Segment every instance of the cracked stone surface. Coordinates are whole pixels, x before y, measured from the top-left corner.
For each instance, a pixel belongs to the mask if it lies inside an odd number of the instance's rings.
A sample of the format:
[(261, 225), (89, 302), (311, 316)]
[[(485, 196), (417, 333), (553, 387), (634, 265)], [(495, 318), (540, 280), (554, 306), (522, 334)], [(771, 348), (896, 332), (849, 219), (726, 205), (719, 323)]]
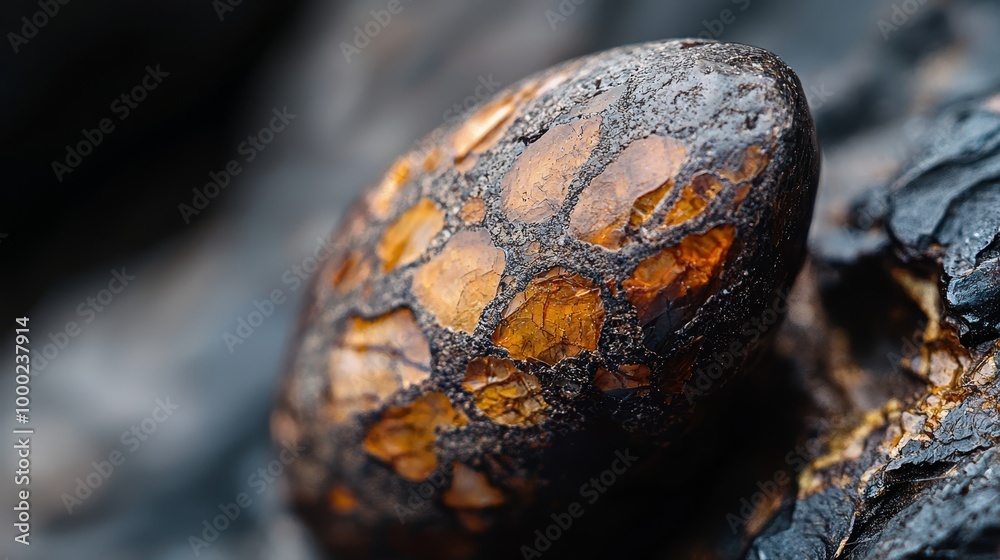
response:
[[(327, 548), (347, 556), (416, 555), (447, 541), (453, 558), (508, 556), (551, 511), (547, 504), (578, 496), (581, 476), (603, 470), (624, 442), (672, 465), (661, 451), (690, 428), (702, 399), (738, 380), (743, 364), (757, 358), (771, 337), (761, 336), (720, 367), (710, 387), (695, 386), (696, 376), (739, 337), (743, 323), (764, 313), (801, 265), (818, 175), (818, 155), (812, 124), (797, 77), (770, 53), (741, 45), (694, 41), (675, 41), (625, 47), (566, 63), (514, 84), (416, 144), (358, 203), (340, 228), (339, 244), (320, 274), (285, 385), (275, 424), (308, 449), (289, 471), (298, 502)], [(423, 483), (437, 487), (434, 495), (399, 523), (399, 509)], [(611, 531), (627, 520), (613, 514), (610, 501), (587, 516)], [(353, 508), (331, 506), (331, 490), (348, 489), (358, 504)], [(638, 484), (656, 470), (651, 466), (627, 477)]]

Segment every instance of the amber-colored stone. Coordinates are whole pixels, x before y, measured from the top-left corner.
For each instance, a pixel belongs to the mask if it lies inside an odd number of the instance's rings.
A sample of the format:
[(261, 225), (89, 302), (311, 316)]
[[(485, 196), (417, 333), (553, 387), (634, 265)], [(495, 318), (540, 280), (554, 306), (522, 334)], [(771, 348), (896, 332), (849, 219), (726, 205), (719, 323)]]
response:
[(425, 481), (437, 468), (437, 458), (435, 450), (436, 432), (439, 428), (463, 426), (467, 421), (462, 413), (454, 409), (446, 394), (435, 392), (430, 392), (420, 396), (410, 404), (391, 408), (385, 411), (380, 420), (368, 430), (363, 443), (366, 452), (389, 464), (399, 475), (413, 482)]
[(343, 257), (331, 276), (331, 284), (341, 293), (346, 293), (353, 290), (370, 277), (372, 269), (372, 265), (370, 261), (364, 258), (362, 252), (354, 250), (348, 253)]
[(331, 352), (329, 366), (333, 418), (337, 421), (345, 420), (355, 413), (374, 409), (397, 390), (422, 382), (430, 376), (430, 351), (428, 342), (416, 323), (412, 313), (409, 309), (401, 308), (373, 320), (354, 317), (349, 319), (342, 340)]
[(487, 151), (498, 143), (517, 117), (529, 100), (557, 86), (568, 78), (569, 74), (564, 72), (553, 76), (543, 82), (536, 80), (529, 81), (516, 91), (508, 92), (480, 109), (465, 121), (459, 129), (452, 134), (451, 145), (456, 167), (461, 171), (467, 171), (472, 168), (479, 155)]
[(492, 336), (493, 342), (509, 351), (511, 358), (538, 360), (552, 365), (564, 358), (576, 356), (587, 350), (596, 350), (600, 336), (605, 314), (599, 288), (587, 279), (558, 267), (554, 267), (547, 272), (533, 279), (522, 292), (518, 293), (504, 311), (503, 317)]
[(451, 486), (444, 492), (442, 498), (445, 505), (457, 509), (480, 509), (502, 505), (505, 501), (505, 497), (501, 491), (492, 486), (485, 475), (462, 464), (455, 462), (453, 466), (453, 474)]
[(400, 191), (412, 177), (412, 164), (409, 156), (403, 156), (393, 164), (385, 174), (381, 181), (367, 198), (369, 211), (379, 219), (385, 219), (391, 211)]
[(432, 172), (439, 166), (443, 159), (443, 154), (441, 148), (435, 146), (425, 154), (421, 163), (421, 166), (425, 172)]
[(713, 228), (704, 234), (693, 234), (686, 237), (676, 246), (667, 247), (658, 253), (641, 261), (630, 277), (623, 282), (626, 298), (636, 307), (640, 322), (646, 324), (660, 316), (674, 304), (683, 300), (686, 305), (701, 305), (710, 295), (707, 289), (712, 281), (718, 277), (735, 235), (735, 228), (729, 224)]
[(352, 491), (347, 487), (343, 485), (336, 485), (329, 493), (328, 499), (331, 507), (337, 513), (345, 514), (353, 512), (358, 507), (358, 500)]
[(748, 148), (745, 154), (740, 168), (734, 171), (724, 171), (720, 174), (732, 183), (736, 184), (752, 180), (757, 177), (770, 162), (770, 154), (754, 144)]
[(615, 371), (611, 372), (604, 368), (599, 368), (595, 375), (593, 382), (598, 389), (606, 393), (625, 390), (641, 396), (648, 394), (650, 387), (650, 368), (643, 364), (624, 364)]
[(710, 173), (700, 173), (694, 177), (682, 192), (680, 197), (671, 208), (664, 221), (663, 227), (672, 227), (685, 222), (701, 214), (723, 188), (717, 176)]
[(673, 185), (673, 179), (687, 160), (687, 151), (683, 144), (672, 138), (654, 135), (631, 143), (582, 193), (571, 217), (570, 227), (574, 235), (584, 241), (616, 250), (626, 243), (626, 225), (636, 227), (644, 222)]
[(451, 238), (439, 254), (418, 269), (413, 278), (412, 290), (420, 303), (434, 315), (440, 325), (469, 333), (474, 331), (483, 310), (496, 294), (506, 264), (505, 253), (494, 245), (487, 230), (461, 230)]
[(487, 210), (486, 205), (483, 199), (479, 197), (470, 197), (464, 204), (459, 215), (463, 222), (467, 224), (479, 224), (485, 219)]
[(631, 210), (628, 223), (631, 229), (636, 230), (650, 218), (662, 199), (674, 188), (674, 183), (672, 180), (665, 183), (660, 187), (636, 199)]
[(499, 128), (513, 115), (519, 100), (517, 94), (509, 93), (502, 97), (484, 106), (466, 120), (463, 124), (452, 136), (452, 148), (456, 163), (468, 157), (475, 147), (479, 147), (479, 151), (484, 151), (482, 146), (478, 146), (489, 136)]
[(417, 260), (426, 249), (430, 242), (443, 228), (445, 215), (442, 209), (429, 199), (421, 199), (418, 203), (405, 212), (392, 224), (387, 228), (377, 248), (377, 253), (382, 261), (383, 272), (388, 272)]
[(561, 207), (572, 183), (598, 143), (601, 125), (601, 117), (591, 117), (555, 126), (524, 150), (501, 181), (501, 201), (502, 209), (509, 219), (529, 223), (537, 223), (551, 218)]
[(476, 406), (495, 422), (504, 425), (533, 425), (543, 422), (547, 417), (546, 411), (548, 407), (542, 396), (541, 385), (535, 376), (518, 370), (515, 364), (509, 360), (490, 357), (475, 358), (468, 364), (462, 386), (474, 395)]

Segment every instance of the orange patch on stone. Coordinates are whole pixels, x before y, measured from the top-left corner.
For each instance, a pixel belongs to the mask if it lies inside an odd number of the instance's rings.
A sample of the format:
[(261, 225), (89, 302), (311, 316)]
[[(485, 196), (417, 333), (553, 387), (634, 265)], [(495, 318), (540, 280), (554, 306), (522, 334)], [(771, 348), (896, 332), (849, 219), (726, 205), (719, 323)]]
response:
[(537, 425), (547, 419), (547, 405), (543, 398), (541, 385), (535, 376), (521, 371), (509, 360), (490, 357), (481, 357), (473, 360), (468, 364), (462, 386), (475, 396), (475, 405), (495, 422), (502, 425), (517, 426)]
[(574, 235), (583, 241), (616, 250), (627, 243), (626, 225), (636, 228), (649, 218), (660, 201), (672, 187), (674, 178), (687, 160), (687, 151), (683, 144), (672, 138), (654, 135), (631, 143), (582, 193), (571, 216), (570, 228)]
[(492, 336), (493, 343), (508, 350), (512, 359), (519, 360), (527, 359), (540, 361), (552, 365), (564, 358), (576, 356), (587, 350), (596, 350), (600, 336), (605, 314), (599, 288), (587, 279), (558, 267), (554, 267), (547, 272), (531, 280), (523, 292), (518, 293), (504, 311), (503, 317)]
[(333, 511), (342, 514), (352, 513), (358, 506), (358, 500), (352, 491), (344, 485), (337, 485), (328, 493), (328, 500)]
[(344, 421), (357, 413), (375, 409), (397, 391), (422, 382), (430, 377), (430, 351), (428, 341), (418, 326), (411, 311), (405, 308), (400, 308), (373, 320), (353, 317), (348, 320), (342, 339), (331, 352), (329, 366), (331, 385), (332, 414), (335, 421)]
[(643, 364), (626, 364), (619, 367), (615, 372), (611, 372), (604, 368), (599, 368), (593, 380), (595, 386), (604, 393), (622, 391), (633, 392), (641, 396), (648, 394), (650, 389), (650, 368)]
[(553, 127), (533, 143), (526, 147), (524, 151), (514, 162), (511, 168), (501, 180), (501, 208), (509, 219), (529, 223), (542, 222), (554, 216), (562, 206), (571, 184), (597, 145), (600, 135), (601, 117), (592, 117)]
[(673, 204), (664, 221), (663, 227), (673, 227), (689, 220), (701, 214), (722, 189), (722, 185), (715, 175), (708, 173), (700, 173), (693, 178), (688, 186), (684, 188), (679, 199)]
[(453, 476), (451, 485), (442, 495), (443, 502), (446, 506), (457, 509), (480, 509), (502, 505), (505, 501), (505, 497), (501, 491), (491, 485), (488, 479), (485, 475), (462, 464), (455, 462), (453, 466)]
[(487, 209), (484, 200), (479, 197), (470, 197), (464, 204), (459, 214), (460, 219), (467, 224), (477, 224), (482, 223), (486, 216)]
[(528, 82), (517, 91), (508, 92), (483, 107), (470, 116), (453, 134), (450, 141), (455, 165), (461, 171), (467, 171), (472, 168), (479, 156), (495, 146), (503, 137), (527, 103), (535, 97), (558, 86), (569, 77), (568, 71), (553, 76), (542, 82), (535, 80)]
[(425, 154), (421, 163), (421, 166), (425, 172), (429, 173), (435, 170), (440, 164), (443, 158), (443, 154), (441, 148), (435, 146)]
[(399, 193), (412, 177), (412, 164), (409, 156), (403, 156), (394, 163), (385, 174), (381, 181), (371, 193), (367, 199), (369, 211), (379, 219), (385, 219), (391, 211)]
[(494, 245), (487, 230), (461, 230), (449, 240), (440, 253), (418, 269), (413, 278), (412, 291), (422, 305), (431, 312), (442, 326), (469, 333), (474, 331), (484, 308), (496, 295), (506, 262), (505, 253)]
[(354, 250), (344, 255), (336, 266), (331, 276), (331, 284), (340, 293), (346, 293), (352, 291), (370, 276), (372, 267), (371, 262), (363, 257), (363, 255), (360, 251)]
[(675, 305), (699, 306), (710, 296), (709, 289), (713, 280), (717, 279), (735, 236), (735, 229), (731, 224), (713, 228), (704, 234), (690, 234), (677, 245), (666, 248), (640, 262), (630, 277), (622, 283), (627, 298), (637, 310), (640, 323), (644, 325), (654, 320)]
[(731, 171), (724, 171), (720, 174), (732, 183), (736, 184), (755, 179), (767, 166), (770, 161), (770, 155), (754, 144), (747, 149), (741, 165), (739, 169)]
[(371, 455), (389, 464), (393, 470), (406, 479), (415, 482), (426, 480), (437, 468), (437, 458), (435, 450), (436, 433), (439, 428), (464, 426), (467, 421), (463, 414), (453, 408), (447, 396), (442, 393), (431, 392), (417, 397), (411, 404), (390, 408), (385, 411), (379, 421), (369, 429), (363, 441), (363, 449)]
[(486, 140), (500, 129), (506, 129), (504, 125), (514, 113), (518, 106), (518, 96), (514, 93), (508, 93), (483, 107), (469, 117), (465, 121), (452, 136), (451, 141), (452, 150), (454, 154), (455, 162), (458, 163), (470, 156), (474, 149), (481, 153), (490, 147), (484, 145)]
[(377, 253), (382, 262), (383, 271), (388, 272), (417, 260), (426, 249), (430, 242), (443, 228), (445, 215), (441, 208), (428, 199), (421, 199), (418, 203), (405, 212), (392, 224), (386, 229), (377, 249)]

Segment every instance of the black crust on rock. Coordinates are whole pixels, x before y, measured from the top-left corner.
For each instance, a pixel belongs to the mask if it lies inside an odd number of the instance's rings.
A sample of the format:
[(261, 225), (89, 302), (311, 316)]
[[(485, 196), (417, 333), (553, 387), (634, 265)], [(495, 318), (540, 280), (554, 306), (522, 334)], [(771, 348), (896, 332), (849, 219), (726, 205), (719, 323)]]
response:
[[(789, 286), (802, 262), (818, 177), (819, 157), (813, 124), (798, 77), (771, 53), (743, 45), (688, 40), (629, 46), (566, 63), (534, 77), (543, 79), (571, 68), (570, 80), (535, 99), (494, 148), (466, 173), (447, 165), (401, 190), (388, 220), (370, 220), (358, 234), (341, 238), (339, 252), (360, 247), (370, 252), (391, 221), (421, 198), (430, 198), (447, 211), (445, 226), (426, 251), (435, 255), (454, 231), (464, 228), (456, 213), (468, 197), (481, 196), (487, 205), (486, 230), (507, 256), (506, 278), (514, 278), (487, 307), (473, 336), (439, 327), (410, 291), (411, 271), (429, 257), (370, 281), (370, 298), (358, 292), (339, 297), (322, 281), (316, 286), (300, 342), (277, 409), (292, 418), (305, 451), (289, 472), (301, 508), (326, 545), (346, 555), (360, 552), (341, 543), (344, 532), (371, 535), (362, 554), (422, 556), (418, 542), (475, 542), (479, 557), (515, 553), (556, 505), (577, 495), (580, 482), (608, 467), (615, 450), (667, 443), (690, 425), (693, 404), (702, 394), (715, 391), (764, 348), (771, 335), (746, 342), (743, 325), (766, 312)], [(732, 193), (723, 194), (698, 219), (613, 252), (576, 240), (568, 231), (569, 216), (580, 192), (628, 143), (651, 134), (669, 135), (687, 145), (691, 157), (679, 174), (673, 198), (694, 173), (734, 163), (752, 145), (764, 146), (771, 159), (737, 213), (729, 212)], [(506, 356), (489, 338), (508, 302), (537, 274), (560, 265), (599, 285), (607, 317), (598, 350), (551, 365), (518, 361), (518, 367), (538, 377), (552, 414), (544, 424), (528, 428), (509, 428), (484, 420), (460, 384), (465, 366), (473, 356)], [(457, 524), (454, 513), (440, 504), (440, 491), (401, 526), (395, 505), (405, 504), (417, 484), (407, 482), (360, 448), (365, 433), (386, 407), (411, 402), (419, 393), (441, 391), (471, 420), (467, 427), (437, 434), (438, 465), (462, 462), (485, 472), (496, 487), (517, 476), (533, 481), (535, 496), (523, 502), (512, 496), (500, 510), (487, 512), (493, 528), (484, 535), (470, 535)], [(402, 306), (412, 309), (431, 346), (431, 378), (419, 386), (398, 392), (383, 406), (338, 425), (323, 416), (329, 390), (327, 362), (330, 349), (350, 315), (374, 318)], [(570, 109), (602, 92), (623, 85), (625, 97), (605, 112), (600, 142), (554, 218), (537, 225), (512, 224), (499, 210), (499, 182), (518, 154), (551, 127), (574, 119)], [(736, 226), (736, 240), (717, 290), (686, 324), (638, 329), (632, 305), (604, 284), (611, 279), (619, 285), (641, 259), (721, 223)], [(725, 375), (710, 380), (711, 388), (695, 387), (693, 375), (671, 395), (661, 388), (673, 355), (696, 340), (704, 341), (691, 372), (707, 367), (741, 339), (750, 349), (723, 366)], [(590, 382), (597, 367), (639, 361), (652, 367), (654, 386), (647, 396), (622, 400), (605, 397)], [(330, 487), (347, 484), (361, 499), (363, 511), (348, 520), (333, 515), (325, 500)], [(418, 150), (443, 145), (458, 125), (446, 125), (418, 144)], [(608, 529), (631, 520), (596, 507), (588, 516), (609, 521)], [(533, 241), (541, 246), (536, 260), (525, 260), (523, 248)], [(652, 466), (629, 476), (656, 476)], [(577, 534), (585, 548), (595, 540)], [(349, 219), (365, 214), (360, 203)], [(527, 80), (508, 89), (517, 91)]]

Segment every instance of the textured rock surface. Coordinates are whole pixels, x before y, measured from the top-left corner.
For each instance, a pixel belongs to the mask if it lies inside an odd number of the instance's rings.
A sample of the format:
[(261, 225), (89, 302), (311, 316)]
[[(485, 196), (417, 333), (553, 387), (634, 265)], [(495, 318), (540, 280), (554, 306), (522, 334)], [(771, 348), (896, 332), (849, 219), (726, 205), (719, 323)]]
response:
[[(798, 478), (785, 508), (775, 508), (770, 524), (754, 541), (748, 559), (787, 557), (818, 559), (847, 558), (997, 558), (1000, 554), (997, 534), (1000, 529), (1000, 473), (996, 445), (1000, 438), (1000, 386), (997, 367), (997, 291), (1000, 284), (994, 250), (998, 236), (997, 134), (1000, 118), (991, 105), (992, 97), (951, 105), (927, 125), (923, 142), (887, 192), (881, 216), (862, 203), (851, 220), (888, 233), (888, 241), (874, 256), (837, 265), (840, 286), (826, 296), (833, 301), (848, 294), (851, 275), (866, 279), (869, 292), (882, 294), (888, 304), (875, 313), (903, 328), (901, 341), (890, 341), (889, 361), (865, 363), (857, 341), (839, 349), (826, 347), (815, 361), (815, 383), (842, 393), (853, 411), (824, 412), (831, 420), (846, 419), (824, 436), (825, 451), (814, 458)], [(862, 330), (852, 322), (865, 316), (856, 310), (838, 318), (842, 325), (814, 326), (834, 340), (841, 329)], [(893, 384), (890, 369), (905, 374)]]
[[(403, 157), (354, 208), (339, 237), (341, 245), (318, 278), (302, 336), (275, 419), (277, 441), (289, 438), (308, 449), (291, 470), (298, 500), (325, 545), (343, 553), (451, 557), (516, 554), (559, 504), (579, 497), (579, 483), (615, 459), (615, 450), (658, 449), (691, 427), (696, 403), (727, 385), (733, 373), (756, 358), (771, 336), (745, 337), (742, 332), (754, 318), (766, 316), (778, 294), (789, 286), (801, 262), (818, 175), (818, 155), (813, 128), (797, 79), (773, 54), (741, 45), (687, 41), (627, 47), (567, 63), (513, 85), (457, 123), (440, 128)], [(628, 521), (608, 507), (587, 516), (612, 528)], [(437, 487), (417, 507), (408, 501), (422, 484)], [(655, 462), (630, 477), (636, 483), (652, 475)], [(344, 487), (358, 504), (344, 514)], [(369, 344), (357, 337), (371, 331)]]

